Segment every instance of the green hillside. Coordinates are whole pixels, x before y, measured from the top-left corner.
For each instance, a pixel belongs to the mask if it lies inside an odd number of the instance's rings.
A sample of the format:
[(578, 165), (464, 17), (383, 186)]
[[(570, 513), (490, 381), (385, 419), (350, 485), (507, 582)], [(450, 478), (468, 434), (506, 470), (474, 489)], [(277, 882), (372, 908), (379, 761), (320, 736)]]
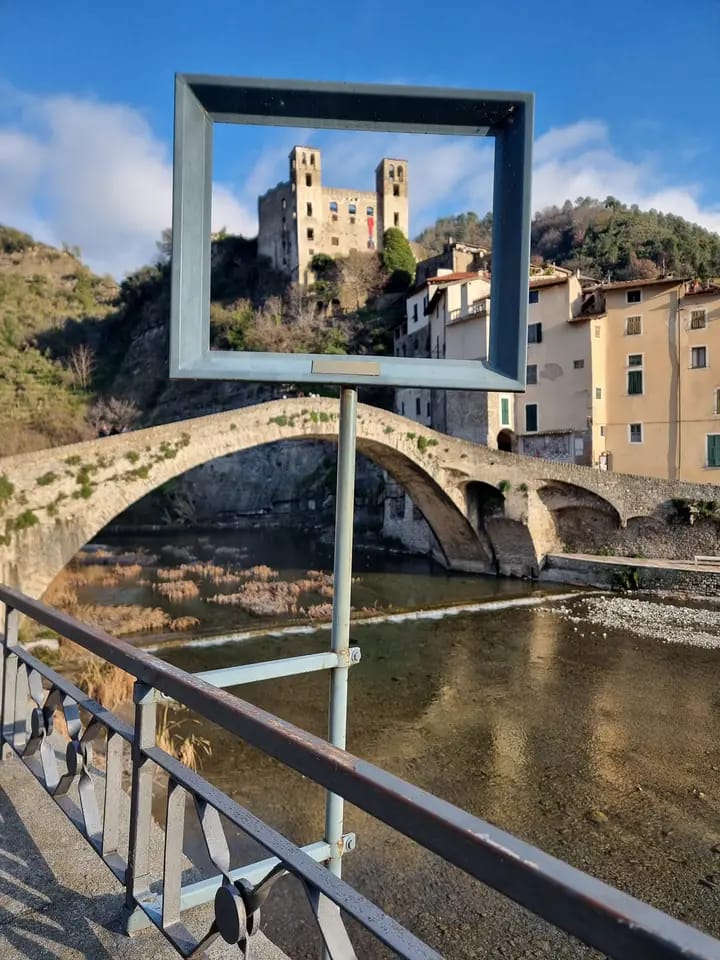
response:
[[(611, 196), (602, 201), (587, 197), (536, 212), (532, 221), (531, 252), (538, 261), (555, 263), (593, 277), (616, 280), (651, 278), (669, 273), (679, 276), (704, 278), (720, 275), (720, 236), (675, 215), (641, 210), (635, 205), (629, 207)], [(481, 217), (471, 212), (452, 217), (442, 218), (419, 234), (416, 241), (433, 253), (439, 253), (448, 238), (489, 247), (491, 242), (492, 215)]]

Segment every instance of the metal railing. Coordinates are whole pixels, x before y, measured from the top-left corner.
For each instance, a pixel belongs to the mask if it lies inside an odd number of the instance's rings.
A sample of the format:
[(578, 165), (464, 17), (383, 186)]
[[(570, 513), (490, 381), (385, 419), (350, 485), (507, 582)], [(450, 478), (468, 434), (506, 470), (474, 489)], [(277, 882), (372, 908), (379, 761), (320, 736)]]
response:
[(451, 324), (472, 316), (488, 317), (488, 300), (482, 300), (470, 304), (464, 307), (453, 309), (448, 312), (448, 323)]
[[(156, 745), (156, 694), (168, 696), (351, 803), (560, 928), (615, 958), (718, 960), (719, 941), (591, 877), (470, 814), (193, 675), (8, 588), (0, 587), (0, 601), (5, 607), (2, 653), (2, 750), (13, 749), (125, 887), (129, 927), (149, 922), (159, 928), (182, 957), (202, 958), (206, 947), (217, 938), (240, 945), (245, 957), (259, 924), (259, 910), (278, 876), (293, 875), (306, 892), (328, 955), (334, 960), (357, 957), (339, 912), (344, 911), (400, 957), (427, 960), (440, 956), (323, 865), (335, 853), (326, 842), (300, 848)], [(134, 725), (130, 726), (23, 648), (17, 640), (20, 613), (134, 676)], [(183, 886), (183, 834), (186, 797), (193, 802), (210, 858), (218, 872), (215, 878)], [(164, 855), (160, 876), (152, 876), (150, 852), (154, 765), (168, 774)], [(221, 815), (264, 848), (270, 858), (233, 869)], [(214, 898), (214, 918), (204, 938), (196, 939), (182, 922), (183, 910)], [(91, 743), (103, 729), (107, 735), (104, 800), (98, 802), (91, 766)], [(130, 744), (131, 770), (127, 857), (120, 850), (124, 745)], [(58, 764), (53, 720), (59, 712), (66, 718), (65, 761)], [(343, 851), (354, 844), (351, 834), (339, 841)]]

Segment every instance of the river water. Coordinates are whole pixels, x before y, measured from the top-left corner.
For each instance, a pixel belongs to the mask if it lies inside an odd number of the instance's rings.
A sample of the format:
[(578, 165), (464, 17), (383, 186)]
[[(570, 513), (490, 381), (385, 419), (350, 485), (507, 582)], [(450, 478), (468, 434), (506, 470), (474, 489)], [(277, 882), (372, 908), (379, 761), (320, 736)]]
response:
[[(449, 575), (421, 559), (358, 552), (355, 562), (354, 606), (378, 608), (369, 622), (352, 624), (352, 641), (362, 648), (362, 660), (350, 673), (348, 749), (612, 884), (714, 934), (720, 935), (720, 746), (720, 607), (712, 601), (644, 598), (620, 601), (591, 592), (491, 578)], [(344, 860), (344, 874), (353, 884), (448, 957), (575, 957), (596, 955), (350, 806), (346, 826), (358, 834), (358, 848)], [(194, 635), (164, 645), (148, 635), (138, 641), (178, 666), (195, 671), (328, 649), (328, 629), (298, 628), (275, 617), (272, 623), (198, 599), (168, 606), (174, 616), (190, 614), (202, 619)], [(202, 769), (203, 775), (299, 843), (322, 838), (324, 798), (321, 789), (217, 729), (203, 723), (194, 729), (212, 741), (213, 752)], [(175, 540), (172, 545), (201, 557), (235, 549), (243, 563), (268, 563), (288, 578), (307, 568), (332, 568), (327, 549), (281, 533), (254, 532)], [(316, 674), (245, 686), (235, 693), (317, 734), (326, 735), (327, 676)], [(267, 905), (266, 931), (297, 958), (317, 957), (318, 941), (309, 912), (291, 880), (282, 880)], [(86, 587), (84, 602), (158, 604), (158, 595), (131, 581), (116, 587)], [(112, 546), (159, 551), (156, 538), (125, 537)], [(390, 956), (355, 930), (362, 958)], [(249, 845), (236, 842), (236, 853), (254, 857)], [(696, 616), (704, 629), (682, 633)], [(691, 645), (701, 632), (705, 645)]]

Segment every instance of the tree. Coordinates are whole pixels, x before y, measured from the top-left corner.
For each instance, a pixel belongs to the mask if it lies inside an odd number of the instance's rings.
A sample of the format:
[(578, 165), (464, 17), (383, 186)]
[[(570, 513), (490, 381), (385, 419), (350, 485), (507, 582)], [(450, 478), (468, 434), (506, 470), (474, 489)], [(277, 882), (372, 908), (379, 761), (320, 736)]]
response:
[(416, 262), (408, 240), (399, 228), (392, 227), (385, 231), (383, 242), (382, 261), (386, 271), (390, 274), (390, 285), (393, 290), (407, 289), (413, 281), (415, 272)]
[[(357, 309), (361, 308), (368, 300), (373, 298), (382, 288), (387, 278), (384, 273), (380, 259), (376, 252), (364, 252), (353, 249), (347, 257), (339, 261), (340, 275), (340, 281), (343, 287), (351, 294)], [(413, 274), (414, 272), (414, 257), (413, 259)]]
[(87, 389), (90, 384), (95, 364), (95, 358), (94, 351), (86, 344), (80, 344), (72, 349), (69, 358), (69, 363), (75, 382), (79, 388), (83, 390)]
[(118, 432), (123, 432), (129, 429), (135, 422), (139, 415), (138, 407), (131, 401), (113, 397), (105, 399), (99, 399), (88, 412), (88, 420), (96, 430), (103, 424)]

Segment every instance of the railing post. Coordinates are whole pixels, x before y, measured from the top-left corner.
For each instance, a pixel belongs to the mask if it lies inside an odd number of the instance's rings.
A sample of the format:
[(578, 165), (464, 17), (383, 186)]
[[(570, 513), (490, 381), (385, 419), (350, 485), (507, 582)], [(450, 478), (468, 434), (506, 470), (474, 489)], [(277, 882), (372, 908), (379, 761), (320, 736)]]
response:
[(126, 893), (125, 910), (125, 929), (130, 935), (143, 925), (139, 922), (142, 915), (136, 902), (148, 893), (150, 880), (150, 836), (152, 813), (153, 772), (151, 762), (142, 752), (156, 745), (156, 701), (154, 689), (138, 680), (134, 683), (133, 700), (135, 707), (133, 743), (131, 748), (132, 772), (128, 855), (128, 862), (125, 880)]
[[(356, 444), (357, 388), (341, 389), (338, 448), (334, 561), (334, 590), (331, 647), (341, 658), (339, 665), (331, 670), (329, 705), (329, 739), (332, 744), (344, 749), (346, 745), (349, 635), (350, 621)], [(332, 856), (328, 864), (330, 871), (337, 876), (341, 875), (344, 800), (339, 795), (327, 792), (325, 839), (332, 849)]]
[(18, 660), (12, 652), (18, 641), (19, 613), (7, 604), (2, 604), (0, 610), (2, 617), (2, 647), (0, 661), (0, 763), (9, 755), (9, 744), (15, 733), (15, 710)]

